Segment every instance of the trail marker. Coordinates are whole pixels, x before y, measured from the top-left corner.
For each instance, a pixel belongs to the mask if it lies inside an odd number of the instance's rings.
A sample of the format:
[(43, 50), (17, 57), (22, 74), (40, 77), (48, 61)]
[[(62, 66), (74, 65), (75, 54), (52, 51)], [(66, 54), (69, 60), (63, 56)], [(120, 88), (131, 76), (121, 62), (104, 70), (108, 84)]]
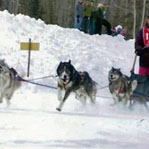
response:
[(28, 62), (27, 73), (27, 77), (29, 77), (30, 67), (31, 51), (38, 51), (39, 49), (40, 44), (38, 43), (33, 43), (32, 44), (31, 39), (29, 39), (29, 42), (21, 42), (20, 47), (21, 45), (20, 49), (23, 50), (28, 50)]

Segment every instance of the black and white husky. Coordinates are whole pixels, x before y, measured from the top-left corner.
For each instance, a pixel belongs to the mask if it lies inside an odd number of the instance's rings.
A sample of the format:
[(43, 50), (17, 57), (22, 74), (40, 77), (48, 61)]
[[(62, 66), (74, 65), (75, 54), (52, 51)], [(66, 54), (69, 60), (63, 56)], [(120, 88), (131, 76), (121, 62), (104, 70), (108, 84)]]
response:
[[(70, 94), (71, 92), (75, 92), (76, 96), (74, 97), (78, 98), (76, 99), (83, 98), (85, 101), (88, 96), (90, 98), (92, 103), (94, 103), (96, 95), (97, 89), (97, 85), (95, 81), (93, 81), (87, 72), (78, 72), (71, 63), (70, 59), (69, 62), (60, 62), (60, 63), (57, 69), (57, 74), (59, 78), (58, 79), (58, 99), (60, 102), (59, 106), (56, 109), (59, 111), (61, 111), (64, 104), (66, 100)], [(62, 97), (62, 93), (63, 89), (65, 92), (64, 97)]]
[(122, 101), (125, 106), (133, 93), (134, 89), (135, 90), (137, 86), (137, 81), (135, 80), (131, 81), (129, 77), (123, 74), (122, 73), (120, 70), (121, 69), (117, 69), (112, 67), (112, 68), (109, 72), (108, 78), (109, 80), (109, 89), (112, 95), (114, 100), (114, 104), (118, 103), (118, 102)]
[(12, 70), (15, 70), (11, 68), (11, 70), (8, 66), (5, 62), (4, 60), (0, 60), (0, 103), (1, 103), (3, 102), (3, 98), (6, 98), (7, 102), (7, 104), (10, 104), (10, 100), (14, 92), (17, 88), (21, 86), (21, 83), (19, 81), (15, 81), (14, 78), (17, 76), (14, 76), (18, 74), (15, 74)]

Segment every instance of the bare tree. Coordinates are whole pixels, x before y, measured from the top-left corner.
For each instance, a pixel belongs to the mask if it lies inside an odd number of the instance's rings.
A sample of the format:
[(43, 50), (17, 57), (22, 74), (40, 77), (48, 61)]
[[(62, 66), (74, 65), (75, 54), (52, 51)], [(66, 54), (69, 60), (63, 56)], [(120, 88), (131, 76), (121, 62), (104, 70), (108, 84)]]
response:
[(144, 27), (143, 26), (145, 13), (146, 4), (146, 0), (144, 0), (143, 3), (142, 16), (142, 18), (140, 28)]
[(133, 6), (134, 8), (133, 7), (134, 12), (134, 16), (133, 25), (133, 38), (135, 38), (136, 34), (136, 0), (134, 0)]
[(14, 6), (15, 4), (14, 10), (14, 14), (17, 14), (19, 10), (19, 0), (15, 0)]

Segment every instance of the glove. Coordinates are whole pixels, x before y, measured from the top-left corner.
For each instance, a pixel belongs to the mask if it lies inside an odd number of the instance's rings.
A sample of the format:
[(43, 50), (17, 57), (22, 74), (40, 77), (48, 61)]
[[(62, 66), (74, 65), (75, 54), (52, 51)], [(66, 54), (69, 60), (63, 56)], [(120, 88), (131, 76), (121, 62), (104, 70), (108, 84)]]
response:
[(145, 55), (146, 53), (149, 54), (149, 47), (145, 47), (143, 48)]
[(147, 50), (148, 49), (149, 51), (149, 47), (144, 47), (143, 50)]

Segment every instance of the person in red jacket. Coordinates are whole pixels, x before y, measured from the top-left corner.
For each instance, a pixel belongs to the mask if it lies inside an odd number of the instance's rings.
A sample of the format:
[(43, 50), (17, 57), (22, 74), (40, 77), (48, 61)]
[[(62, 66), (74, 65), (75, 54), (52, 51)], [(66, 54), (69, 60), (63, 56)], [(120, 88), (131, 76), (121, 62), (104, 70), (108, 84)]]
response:
[(139, 75), (144, 76), (149, 76), (149, 15), (147, 18), (144, 26), (143, 29), (140, 30), (136, 38), (135, 45), (135, 53), (140, 57), (139, 62)]

